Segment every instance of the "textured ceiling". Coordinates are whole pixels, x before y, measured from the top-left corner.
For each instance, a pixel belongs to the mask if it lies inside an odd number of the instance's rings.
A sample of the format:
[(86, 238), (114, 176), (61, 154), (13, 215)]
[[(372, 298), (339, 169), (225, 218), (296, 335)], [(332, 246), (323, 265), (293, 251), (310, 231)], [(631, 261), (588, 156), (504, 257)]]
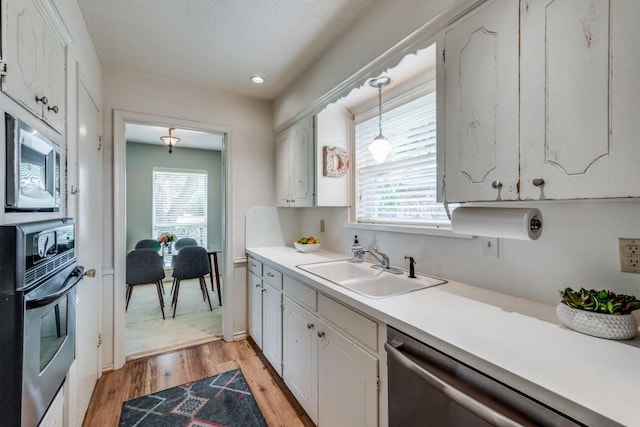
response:
[[(101, 61), (105, 65), (206, 86), (226, 89), (238, 94), (264, 99), (274, 99), (303, 72), (309, 67), (363, 15), (380, 0), (78, 0), (88, 28)], [(248, 80), (256, 73), (266, 78), (264, 85), (255, 85)]]

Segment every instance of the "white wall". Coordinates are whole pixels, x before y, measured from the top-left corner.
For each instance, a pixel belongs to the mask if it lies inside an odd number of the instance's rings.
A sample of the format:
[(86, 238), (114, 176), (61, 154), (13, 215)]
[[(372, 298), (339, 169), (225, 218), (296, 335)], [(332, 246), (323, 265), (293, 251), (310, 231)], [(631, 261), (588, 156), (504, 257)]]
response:
[[(113, 212), (113, 109), (212, 124), (231, 128), (228, 147), (232, 161), (230, 174), (234, 192), (229, 195), (233, 208), (232, 216), (226, 220), (231, 222), (233, 252), (227, 256), (239, 258), (244, 256), (244, 221), (247, 208), (256, 205), (273, 204), (275, 199), (275, 164), (273, 140), (271, 103), (165, 79), (156, 78), (105, 66), (103, 70), (103, 119), (105, 154), (103, 195), (105, 212)], [(108, 214), (105, 219), (105, 269), (114, 266), (112, 241), (113, 231), (113, 217)], [(124, 284), (105, 283), (105, 303), (103, 323), (113, 325), (113, 286), (124, 286)], [(245, 301), (237, 298), (231, 318), (239, 325), (234, 328), (234, 332), (244, 331)], [(104, 330), (105, 343), (103, 363), (106, 367), (113, 362), (113, 331)], [(245, 287), (245, 281), (235, 280), (225, 286)]]
[[(618, 253), (618, 237), (640, 238), (640, 201), (620, 201), (594, 200), (585, 201), (528, 203), (517, 205), (537, 207), (542, 211), (544, 220), (543, 233), (537, 241), (499, 240), (499, 259), (482, 255), (480, 239), (464, 239), (349, 229), (344, 226), (347, 221), (347, 209), (311, 208), (301, 210), (301, 234), (313, 233), (321, 237), (324, 248), (348, 254), (355, 233), (365, 248), (375, 246), (389, 255), (392, 265), (408, 268), (404, 255), (415, 256), (416, 271), (554, 305), (559, 299), (558, 291), (566, 287), (608, 289), (621, 293), (640, 295), (640, 275), (620, 272)], [(319, 219), (325, 219), (327, 232), (319, 233)]]

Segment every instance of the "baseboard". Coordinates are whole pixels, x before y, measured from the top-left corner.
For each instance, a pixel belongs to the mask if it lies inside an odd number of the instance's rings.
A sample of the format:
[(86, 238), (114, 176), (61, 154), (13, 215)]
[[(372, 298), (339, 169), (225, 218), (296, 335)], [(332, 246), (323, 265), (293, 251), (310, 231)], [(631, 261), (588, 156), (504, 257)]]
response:
[(238, 332), (233, 334), (233, 341), (240, 341), (246, 339), (247, 339), (248, 335), (247, 335), (246, 331), (242, 331), (244, 332)]

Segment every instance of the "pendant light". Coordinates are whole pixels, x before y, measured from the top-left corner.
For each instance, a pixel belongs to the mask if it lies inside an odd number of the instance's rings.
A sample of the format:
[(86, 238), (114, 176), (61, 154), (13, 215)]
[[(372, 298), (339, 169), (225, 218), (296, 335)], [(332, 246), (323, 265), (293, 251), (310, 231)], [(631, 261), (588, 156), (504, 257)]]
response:
[(381, 77), (369, 80), (369, 85), (375, 88), (378, 88), (378, 94), (379, 126), (379, 134), (374, 139), (368, 148), (374, 159), (378, 163), (382, 163), (386, 158), (393, 148), (391, 143), (386, 139), (382, 133), (382, 101), (381, 94), (382, 88), (388, 85), (392, 80), (386, 76), (381, 76)]
[(169, 153), (172, 153), (172, 149), (180, 140), (180, 138), (172, 136), (172, 131), (176, 129), (174, 128), (169, 128), (169, 135), (160, 137), (160, 138), (169, 148)]

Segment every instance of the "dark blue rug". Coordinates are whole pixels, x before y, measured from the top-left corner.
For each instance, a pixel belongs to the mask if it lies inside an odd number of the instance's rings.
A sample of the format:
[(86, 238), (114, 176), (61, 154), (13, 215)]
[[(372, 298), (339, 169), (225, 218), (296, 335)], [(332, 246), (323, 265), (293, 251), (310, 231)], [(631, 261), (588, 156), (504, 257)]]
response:
[(165, 427), (199, 427), (210, 426), (224, 427), (267, 426), (264, 417), (260, 411), (240, 369), (236, 369), (224, 373), (124, 402), (121, 413), (119, 426), (124, 427), (142, 426)]

